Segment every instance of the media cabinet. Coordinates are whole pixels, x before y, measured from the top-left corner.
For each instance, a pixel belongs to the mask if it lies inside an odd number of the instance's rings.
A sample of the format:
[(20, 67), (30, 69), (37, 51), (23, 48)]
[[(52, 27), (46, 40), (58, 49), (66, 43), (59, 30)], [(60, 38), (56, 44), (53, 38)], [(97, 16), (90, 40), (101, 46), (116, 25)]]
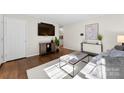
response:
[(53, 42), (40, 42), (39, 45), (39, 54), (42, 55), (48, 54), (54, 52), (56, 52), (56, 44)]

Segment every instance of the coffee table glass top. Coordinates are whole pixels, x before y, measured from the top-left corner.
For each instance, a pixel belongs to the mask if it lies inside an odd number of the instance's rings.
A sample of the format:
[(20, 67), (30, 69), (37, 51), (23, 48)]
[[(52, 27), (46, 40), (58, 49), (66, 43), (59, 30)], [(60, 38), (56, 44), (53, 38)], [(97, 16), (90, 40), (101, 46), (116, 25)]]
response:
[[(79, 52), (73, 52), (73, 53), (66, 55), (65, 55), (61, 57), (60, 58), (59, 63), (59, 67), (69, 75), (72, 77), (73, 77), (80, 71), (76, 70), (75, 65), (80, 62), (82, 62), (82, 60), (86, 58), (87, 56), (88, 58), (88, 54), (87, 53)], [(72, 68), (72, 72), (68, 71), (67, 71), (62, 67), (68, 66), (66, 65), (70, 64)], [(62, 66), (61, 63), (64, 63)], [(76, 71), (76, 72), (75, 73), (75, 71)]]
[(60, 57), (60, 61), (64, 61), (68, 62), (73, 65), (77, 63), (89, 55), (87, 53), (79, 52), (73, 52), (73, 53)]

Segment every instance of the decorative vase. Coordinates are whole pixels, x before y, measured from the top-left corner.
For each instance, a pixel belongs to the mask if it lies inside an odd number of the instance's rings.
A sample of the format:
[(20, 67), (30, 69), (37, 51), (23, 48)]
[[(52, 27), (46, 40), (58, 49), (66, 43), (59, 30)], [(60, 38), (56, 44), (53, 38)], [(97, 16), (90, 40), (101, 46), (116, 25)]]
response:
[(103, 42), (99, 40), (98, 43), (99, 44), (101, 44)]
[(56, 51), (59, 52), (59, 48), (58, 47)]
[(56, 49), (57, 52), (59, 52), (59, 46), (57, 46)]

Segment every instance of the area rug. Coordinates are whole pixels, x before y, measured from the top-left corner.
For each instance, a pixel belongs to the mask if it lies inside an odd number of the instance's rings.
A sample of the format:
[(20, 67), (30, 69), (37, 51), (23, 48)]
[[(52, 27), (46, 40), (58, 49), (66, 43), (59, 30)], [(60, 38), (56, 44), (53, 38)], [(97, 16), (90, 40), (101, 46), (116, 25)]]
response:
[[(61, 68), (60, 70), (59, 63), (56, 64), (51, 66), (44, 69), (44, 70), (48, 75), (51, 79), (62, 79), (69, 74), (66, 73), (66, 72), (71, 73), (73, 72), (73, 68), (72, 65), (67, 64), (67, 65), (62, 68), (66, 71), (65, 73)], [(64, 63), (60, 64), (62, 65), (66, 64)]]
[[(47, 78), (54, 79), (62, 79), (68, 75), (68, 74), (59, 68), (59, 59), (55, 59), (55, 60), (49, 62), (45, 64), (32, 68), (27, 70), (27, 75), (29, 79), (49, 79)], [(64, 66), (63, 69), (70, 73), (71, 73), (73, 69), (72, 70), (72, 66), (68, 64), (69, 65)]]

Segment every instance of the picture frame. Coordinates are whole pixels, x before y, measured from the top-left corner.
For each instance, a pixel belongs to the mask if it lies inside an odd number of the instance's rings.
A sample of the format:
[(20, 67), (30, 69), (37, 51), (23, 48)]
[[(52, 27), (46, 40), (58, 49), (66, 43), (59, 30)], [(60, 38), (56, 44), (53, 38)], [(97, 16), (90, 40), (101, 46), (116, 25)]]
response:
[(97, 40), (98, 33), (99, 29), (99, 24), (97, 23), (93, 23), (95, 24), (91, 24), (85, 25), (85, 39), (88, 40)]

